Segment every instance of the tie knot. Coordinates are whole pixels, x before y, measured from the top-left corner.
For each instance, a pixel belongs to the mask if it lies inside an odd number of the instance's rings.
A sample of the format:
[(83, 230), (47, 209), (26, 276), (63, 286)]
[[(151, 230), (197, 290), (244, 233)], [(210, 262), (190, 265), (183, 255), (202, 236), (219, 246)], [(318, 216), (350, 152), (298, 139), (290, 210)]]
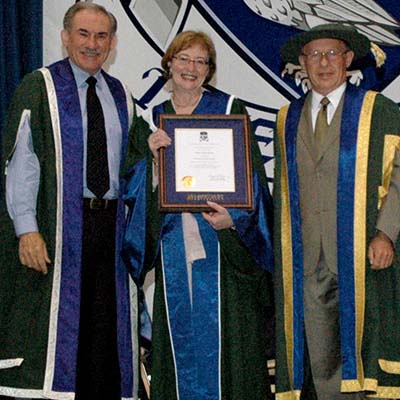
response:
[(95, 77), (91, 76), (89, 77), (88, 77), (86, 81), (90, 88), (91, 87), (95, 87), (96, 83), (97, 83), (97, 79)]
[(320, 102), (323, 108), (326, 108), (327, 106), (330, 102), (330, 101), (327, 97), (323, 97)]

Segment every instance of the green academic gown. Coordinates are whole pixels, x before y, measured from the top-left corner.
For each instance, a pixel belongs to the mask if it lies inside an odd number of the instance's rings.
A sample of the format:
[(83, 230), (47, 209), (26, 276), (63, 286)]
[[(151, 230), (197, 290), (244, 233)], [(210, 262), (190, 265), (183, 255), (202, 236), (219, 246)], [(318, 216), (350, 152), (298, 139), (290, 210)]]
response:
[[(65, 59), (27, 75), (17, 90), (11, 102), (3, 135), (3, 172), (7, 170), (7, 162), (12, 159), (14, 146), (18, 139), (20, 121), (28, 117), (34, 151), (40, 164), (40, 181), (36, 207), (38, 228), (44, 239), (51, 262), (48, 274), (43, 275), (20, 264), (18, 253), (18, 239), (15, 235), (13, 224), (8, 214), (4, 196), (0, 206), (0, 394), (18, 397), (43, 398), (74, 398), (79, 330), (83, 209), (83, 141), (82, 118), (77, 87), (69, 61)], [(121, 260), (119, 253), (124, 224), (124, 203), (119, 199), (116, 223), (115, 247), (116, 251), (115, 265), (117, 310), (117, 327), (122, 397), (133, 398), (138, 382), (136, 341), (136, 288)], [(133, 102), (130, 95), (118, 80), (102, 72), (116, 104), (121, 125), (121, 158), (123, 161), (128, 139), (129, 127), (133, 118)]]
[[(149, 269), (155, 268), (155, 286), (152, 333), (151, 398), (156, 400), (177, 399), (177, 391), (181, 399), (216, 400), (271, 399), (271, 394), (266, 361), (273, 356), (273, 330), (274, 324), (271, 274), (258, 264), (252, 256), (251, 244), (247, 244), (240, 238), (247, 235), (240, 229), (241, 223), (233, 217), (237, 230), (226, 229), (216, 232), (202, 219), (201, 214), (195, 214), (206, 250), (219, 246), (214, 258), (210, 255), (210, 271), (218, 265), (219, 271), (212, 280), (196, 271), (196, 260), (193, 264), (193, 281), (197, 280), (211, 287), (219, 280), (216, 291), (205, 292), (212, 300), (210, 304), (218, 302), (219, 323), (207, 324), (212, 312), (196, 313), (196, 289), (193, 283), (193, 306), (189, 316), (179, 310), (181, 300), (187, 292), (187, 278), (175, 277), (180, 283), (175, 285), (176, 293), (168, 293), (168, 263), (173, 265), (186, 256), (181, 250), (184, 246), (182, 236), (168, 247), (169, 252), (165, 251), (168, 234), (180, 223), (181, 214), (165, 216), (158, 211), (158, 189), (153, 190), (152, 177), (152, 154), (143, 150), (148, 147), (147, 138), (151, 132), (147, 130), (139, 133), (132, 144), (130, 166), (141, 159), (146, 170), (145, 245), (146, 249), (140, 273), (136, 272), (136, 278), (140, 285)], [(227, 96), (205, 92), (201, 101), (194, 113), (216, 113), (212, 103), (218, 103), (218, 113), (225, 113)], [(252, 141), (252, 163), (258, 186), (267, 189), (264, 168), (257, 144), (253, 136)], [(262, 210), (258, 209), (256, 219), (267, 221), (265, 228), (268, 232), (271, 222), (271, 205), (268, 199)], [(152, 114), (156, 125), (158, 113), (175, 114), (171, 101), (165, 101)], [(271, 249), (261, 238), (257, 244), (257, 233), (253, 243), (260, 253), (265, 252), (271, 265)], [(237, 100), (233, 100), (230, 114), (246, 114), (245, 107)], [(128, 223), (127, 234), (143, 229), (135, 223), (135, 215), (132, 214), (132, 223)], [(193, 336), (193, 332), (202, 338), (191, 347), (184, 342)], [(212, 348), (219, 346), (219, 362), (212, 362)], [(220, 339), (210, 339), (216, 324)], [(184, 338), (175, 339), (171, 333), (175, 329)], [(258, 232), (254, 226), (247, 225), (248, 232)], [(186, 346), (192, 354), (180, 355)], [(176, 300), (178, 304), (175, 308), (166, 305)], [(191, 324), (193, 330), (183, 327), (178, 324)], [(245, 221), (251, 213), (244, 213), (240, 214)], [(186, 275), (186, 262), (181, 274)], [(131, 203), (132, 199), (128, 194), (127, 201)], [(178, 361), (187, 357), (188, 362)], [(183, 387), (183, 382), (187, 382), (187, 388)], [(205, 359), (198, 363), (198, 357)], [(181, 343), (172, 347), (171, 343)], [(136, 252), (128, 249), (131, 255)]]
[[(390, 169), (395, 158), (395, 148), (400, 146), (400, 121), (398, 107), (388, 99), (374, 92), (366, 92), (349, 86), (345, 93), (341, 125), (337, 191), (337, 246), (337, 262), (341, 335), (342, 375), (341, 392), (367, 392), (378, 398), (400, 398), (400, 279), (399, 268), (400, 242), (395, 243), (395, 257), (393, 266), (380, 271), (371, 270), (367, 256), (368, 246), (375, 233), (379, 210), (390, 183)], [(276, 374), (277, 400), (298, 400), (304, 388), (305, 350), (303, 308), (303, 273), (302, 238), (296, 153), (297, 129), (304, 103), (303, 98), (284, 108), (278, 113), (275, 147), (274, 222), (275, 284), (277, 319), (277, 367)], [(400, 215), (393, 215), (393, 221), (398, 221)], [(310, 187), (301, 190), (314, 190)]]

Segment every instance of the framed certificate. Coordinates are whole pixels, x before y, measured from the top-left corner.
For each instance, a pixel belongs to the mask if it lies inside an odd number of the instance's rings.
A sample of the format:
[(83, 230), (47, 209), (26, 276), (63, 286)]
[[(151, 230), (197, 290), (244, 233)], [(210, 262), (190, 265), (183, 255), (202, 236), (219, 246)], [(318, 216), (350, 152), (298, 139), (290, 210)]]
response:
[(207, 200), (215, 202), (225, 207), (251, 210), (253, 206), (252, 175), (248, 115), (183, 115), (161, 114), (160, 119), (160, 127), (165, 130), (172, 140), (172, 144), (166, 148), (160, 149), (159, 175), (160, 179), (159, 196), (159, 207), (162, 212), (197, 212), (211, 210), (207, 205)]

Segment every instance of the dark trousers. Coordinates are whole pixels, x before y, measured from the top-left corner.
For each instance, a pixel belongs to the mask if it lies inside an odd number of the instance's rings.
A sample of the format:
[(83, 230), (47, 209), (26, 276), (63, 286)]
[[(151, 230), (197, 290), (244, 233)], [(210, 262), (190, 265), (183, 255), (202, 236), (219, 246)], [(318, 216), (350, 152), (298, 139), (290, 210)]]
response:
[(108, 400), (116, 400), (121, 398), (120, 381), (120, 374), (117, 347), (117, 329), (115, 275), (115, 238), (116, 200), (108, 209), (90, 209), (85, 202), (83, 221), (83, 239), (82, 260), (80, 326), (78, 349), (76, 392), (76, 400), (90, 400), (98, 398), (104, 398)]

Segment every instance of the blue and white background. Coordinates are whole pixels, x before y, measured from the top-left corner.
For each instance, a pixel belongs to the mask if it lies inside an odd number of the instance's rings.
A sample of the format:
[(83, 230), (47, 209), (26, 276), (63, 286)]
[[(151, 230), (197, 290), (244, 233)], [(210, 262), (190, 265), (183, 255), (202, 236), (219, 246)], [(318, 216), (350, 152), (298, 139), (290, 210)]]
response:
[[(302, 94), (307, 82), (301, 79), (301, 74), (281, 76), (284, 68), (279, 56), (279, 49), (289, 36), (324, 22), (343, 22), (352, 24), (376, 43), (385, 51), (387, 58), (383, 67), (376, 69), (372, 55), (356, 66), (351, 80), (362, 86), (382, 91), (396, 102), (400, 102), (400, 2), (392, 0), (190, 0), (97, 0), (116, 16), (119, 23), (118, 32), (118, 44), (106, 67), (110, 73), (122, 79), (129, 87), (137, 100), (139, 112), (152, 104), (158, 103), (169, 94), (161, 77), (160, 60), (169, 43), (178, 32), (189, 29), (202, 30), (211, 36), (217, 48), (217, 73), (210, 85), (222, 91), (232, 93), (243, 100), (248, 107), (266, 164), (267, 177), (272, 177), (272, 128), (278, 109), (292, 99)], [(74, 1), (68, 0), (43, 0), (43, 60), (46, 65), (63, 56), (59, 35), (63, 14)]]
[[(177, 33), (183, 30), (194, 29), (207, 32), (214, 40), (217, 50), (217, 73), (210, 85), (216, 89), (234, 94), (245, 102), (250, 113), (266, 164), (267, 177), (272, 178), (272, 129), (277, 111), (284, 104), (303, 93), (308, 82), (294, 66), (289, 66), (290, 75), (281, 73), (285, 68), (279, 57), (279, 49), (289, 36), (323, 22), (341, 22), (353, 25), (381, 47), (387, 55), (386, 64), (377, 69), (371, 54), (360, 64), (354, 66), (351, 81), (364, 87), (380, 90), (395, 101), (400, 103), (400, 2), (396, 0), (126, 0), (97, 0), (118, 18), (118, 44), (105, 67), (107, 71), (125, 81), (137, 100), (139, 112), (152, 104), (158, 103), (168, 96), (168, 91), (161, 76), (160, 60), (168, 44)], [(0, 9), (0, 91), (1, 95), (0, 126), (4, 123), (4, 113), (15, 87), (25, 73), (40, 66), (49, 64), (65, 56), (61, 45), (60, 34), (64, 12), (76, 1), (70, 0), (3, 0)]]

